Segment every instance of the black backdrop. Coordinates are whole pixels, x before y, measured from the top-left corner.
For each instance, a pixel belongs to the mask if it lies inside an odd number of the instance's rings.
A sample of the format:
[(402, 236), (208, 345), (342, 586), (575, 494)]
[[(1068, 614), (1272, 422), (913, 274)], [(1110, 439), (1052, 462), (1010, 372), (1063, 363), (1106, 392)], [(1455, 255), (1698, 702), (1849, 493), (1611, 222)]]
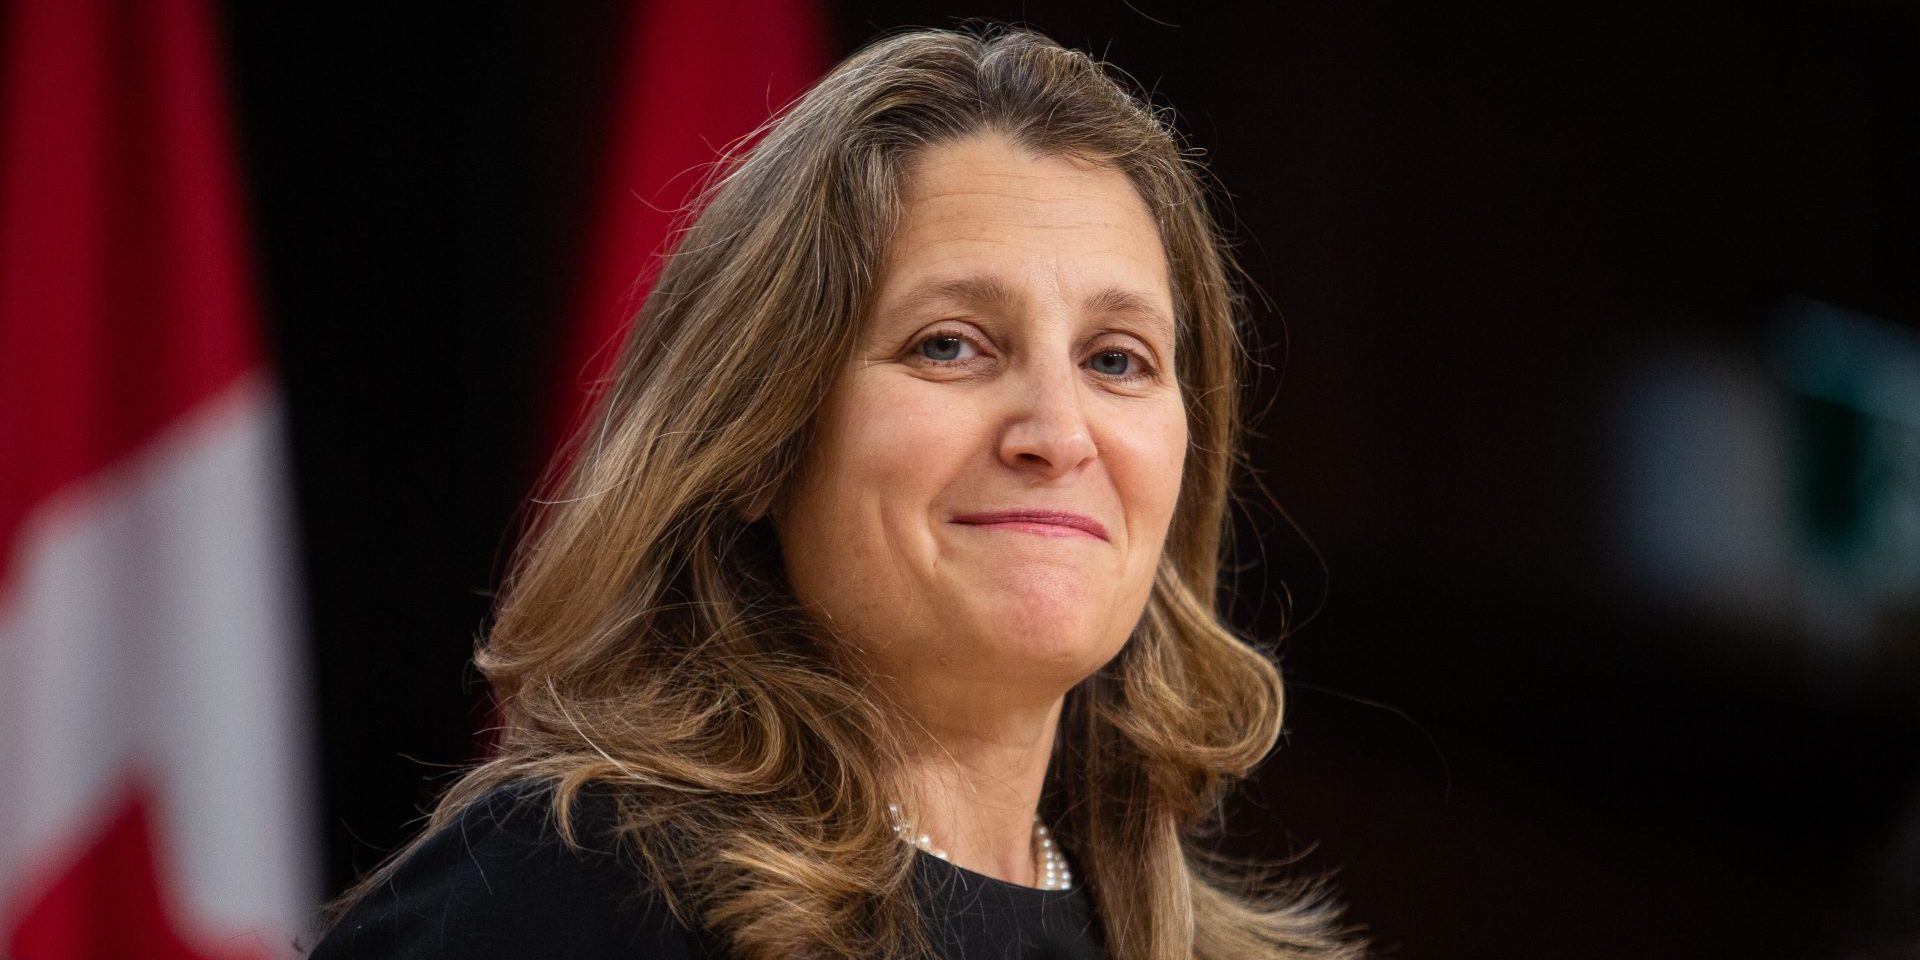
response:
[[(1355, 917), (1404, 957), (1848, 957), (1915, 921), (1914, 850), (1895, 837), (1920, 801), (1920, 631), (1910, 598), (1883, 609), (1853, 670), (1821, 669), (1819, 629), (1649, 601), (1623, 571), (1619, 411), (1630, 405), (1637, 360), (1679, 342), (1694, 365), (1747, 364), (1767, 349), (1770, 310), (1800, 294), (1916, 328), (1919, 17), (1895, 4), (1828, 3), (1786, 14), (1700, 4), (1461, 5), (1393, 2), (1187, 6), (1084, 1), (978, 5), (964, 13), (1023, 21), (1107, 57), (1176, 109), (1194, 144), (1208, 150), (1253, 283), (1260, 359), (1253, 458), (1283, 511), (1254, 505), (1240, 521), (1235, 619), (1279, 649), (1291, 687), (1287, 737), (1229, 821), (1238, 849), (1333, 871)], [(291, 412), (317, 681), (330, 890), (401, 842), (447, 772), (474, 755), (484, 701), (466, 661), (538, 467), (546, 369), (576, 278), (626, 3), (361, 10), (231, 3), (226, 15), (274, 336)], [(950, 6), (842, 1), (832, 8), (839, 54), (896, 25), (954, 23)]]

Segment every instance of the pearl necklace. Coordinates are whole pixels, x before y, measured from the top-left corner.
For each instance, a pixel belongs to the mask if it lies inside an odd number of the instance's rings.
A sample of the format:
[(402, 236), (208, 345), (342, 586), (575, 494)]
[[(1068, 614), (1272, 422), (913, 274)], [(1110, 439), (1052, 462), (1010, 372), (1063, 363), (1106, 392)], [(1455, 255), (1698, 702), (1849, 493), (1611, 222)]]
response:
[[(1053, 840), (1048, 829), (1036, 815), (1034, 824), (1033, 841), (1038, 889), (1063, 891), (1072, 888), (1072, 874), (1065, 858)], [(930, 835), (916, 832), (903, 818), (898, 804), (890, 803), (888, 807), (894, 833), (904, 841), (944, 861), (953, 862), (946, 850), (935, 846)]]

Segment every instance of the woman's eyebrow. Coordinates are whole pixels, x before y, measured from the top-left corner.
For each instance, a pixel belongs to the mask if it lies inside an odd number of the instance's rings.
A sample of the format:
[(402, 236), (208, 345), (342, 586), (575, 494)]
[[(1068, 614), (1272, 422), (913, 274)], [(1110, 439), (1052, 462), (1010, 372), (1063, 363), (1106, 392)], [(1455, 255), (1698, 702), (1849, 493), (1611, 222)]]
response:
[[(897, 297), (886, 309), (891, 314), (916, 314), (929, 307), (955, 305), (987, 310), (1004, 310), (1017, 307), (1023, 298), (1013, 286), (992, 275), (968, 275), (930, 280)], [(1082, 302), (1081, 309), (1084, 314), (1102, 316), (1124, 316), (1145, 322), (1170, 338), (1174, 335), (1174, 324), (1164, 310), (1149, 297), (1141, 292), (1110, 286), (1097, 291)]]
[(1116, 287), (1108, 287), (1096, 293), (1084, 302), (1083, 309), (1087, 314), (1101, 316), (1120, 316), (1130, 318), (1144, 323), (1166, 337), (1170, 343), (1174, 338), (1175, 328), (1170, 317), (1150, 298), (1140, 293)]
[(969, 275), (959, 277), (934, 279), (922, 283), (896, 299), (889, 309), (897, 313), (917, 312), (927, 307), (954, 304), (977, 308), (1003, 310), (1017, 306), (1022, 299), (1012, 286), (997, 277), (989, 275)]

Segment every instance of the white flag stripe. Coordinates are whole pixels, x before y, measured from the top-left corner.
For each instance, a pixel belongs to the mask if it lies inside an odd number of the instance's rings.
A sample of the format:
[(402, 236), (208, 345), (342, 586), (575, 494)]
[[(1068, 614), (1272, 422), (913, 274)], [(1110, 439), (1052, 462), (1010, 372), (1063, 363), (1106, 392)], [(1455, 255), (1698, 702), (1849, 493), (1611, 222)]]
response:
[(157, 789), (160, 845), (175, 874), (168, 878), (192, 932), (225, 938), (253, 931), (282, 955), (308, 920), (319, 887), (311, 838), (313, 781), (301, 610), (297, 598), (282, 411), (274, 381), (256, 372), (183, 418), (119, 464), (41, 505), (17, 541), (13, 576), (0, 605), (0, 771), (0, 876), (15, 885), (45, 862), (57, 863), (97, 822), (122, 777), (140, 776)]

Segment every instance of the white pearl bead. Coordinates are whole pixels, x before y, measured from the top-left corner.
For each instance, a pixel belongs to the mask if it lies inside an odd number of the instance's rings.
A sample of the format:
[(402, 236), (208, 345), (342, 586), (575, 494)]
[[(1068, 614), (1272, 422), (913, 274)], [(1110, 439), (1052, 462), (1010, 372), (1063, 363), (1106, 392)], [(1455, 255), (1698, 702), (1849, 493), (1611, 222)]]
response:
[[(1033, 831), (1036, 877), (1039, 889), (1054, 891), (1069, 890), (1072, 885), (1072, 875), (1063, 856), (1050, 837), (1050, 832), (1036, 814)], [(947, 862), (952, 862), (946, 850), (934, 846), (931, 835), (915, 833), (902, 817), (898, 803), (888, 803), (893, 832), (903, 840)]]

